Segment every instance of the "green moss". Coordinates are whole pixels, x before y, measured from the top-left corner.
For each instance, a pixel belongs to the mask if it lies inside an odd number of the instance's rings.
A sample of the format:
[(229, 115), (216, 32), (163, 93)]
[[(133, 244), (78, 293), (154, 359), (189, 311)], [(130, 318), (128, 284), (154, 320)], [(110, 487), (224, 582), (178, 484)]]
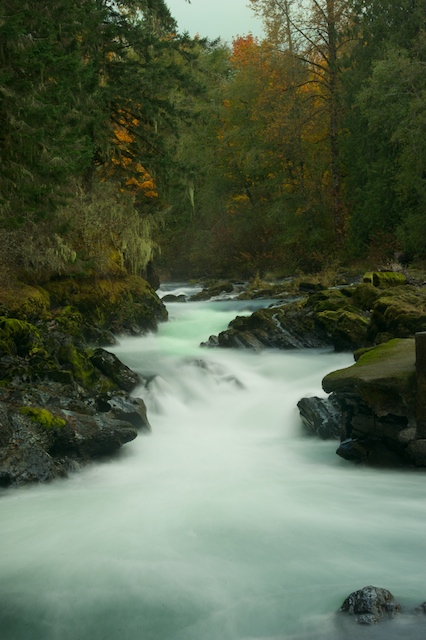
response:
[(348, 299), (342, 292), (336, 289), (330, 289), (317, 292), (309, 297), (306, 303), (306, 306), (313, 309), (314, 313), (320, 313), (328, 310), (333, 311), (348, 307), (349, 304)]
[(137, 275), (128, 277), (96, 280), (88, 279), (67, 279), (50, 282), (45, 285), (51, 295), (52, 302), (59, 306), (70, 305), (78, 310), (83, 315), (85, 320), (100, 328), (109, 329), (116, 332), (131, 330), (136, 325), (149, 329), (155, 329), (158, 320), (167, 320), (167, 312), (164, 306), (148, 283)]
[(73, 344), (67, 344), (58, 349), (57, 354), (58, 360), (64, 369), (71, 372), (75, 380), (85, 389), (92, 389), (98, 381), (99, 375), (91, 363), (86, 351), (77, 349)]
[(47, 429), (57, 428), (61, 428), (65, 426), (67, 421), (54, 415), (46, 409), (42, 408), (29, 407), (25, 406), (20, 408), (21, 414), (26, 415), (30, 417), (32, 421), (42, 426)]
[(381, 288), (388, 288), (407, 284), (407, 278), (403, 273), (390, 271), (386, 272), (381, 272), (367, 272), (363, 277), (363, 283), (369, 283), (376, 287)]
[(7, 311), (7, 315), (11, 317), (15, 317), (22, 320), (33, 320), (37, 318), (43, 317), (50, 304), (49, 294), (46, 290), (40, 287), (34, 287), (21, 283), (15, 283), (8, 287), (0, 286), (0, 305)]
[(30, 323), (16, 318), (12, 318), (0, 317), (0, 353), (11, 355), (28, 356), (33, 356), (38, 355), (47, 356), (47, 352), (44, 348), (41, 336), (36, 327)]

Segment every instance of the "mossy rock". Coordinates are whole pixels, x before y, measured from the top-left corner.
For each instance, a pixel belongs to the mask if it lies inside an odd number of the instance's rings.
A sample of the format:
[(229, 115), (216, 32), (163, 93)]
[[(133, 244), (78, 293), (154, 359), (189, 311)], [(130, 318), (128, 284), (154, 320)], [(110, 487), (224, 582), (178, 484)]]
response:
[(426, 331), (426, 291), (408, 285), (408, 287), (391, 289), (382, 295), (373, 306), (371, 320), (371, 326), (369, 332), (369, 339), (374, 340), (378, 334), (390, 334), (396, 337), (403, 338), (412, 336), (417, 332)]
[(322, 381), (323, 388), (327, 393), (334, 392), (340, 394), (356, 393), (377, 415), (384, 415), (388, 413), (395, 415), (415, 415), (416, 378), (415, 369), (415, 340), (411, 339), (394, 339), (365, 352), (354, 365), (328, 374)]
[(72, 344), (67, 344), (60, 347), (57, 351), (57, 358), (62, 368), (71, 373), (75, 381), (79, 383), (84, 389), (93, 389), (99, 381), (99, 373), (96, 368), (92, 365), (87, 351), (83, 349), (78, 349)]
[(66, 421), (59, 417), (54, 415), (48, 410), (44, 408), (32, 407), (25, 406), (20, 408), (20, 414), (26, 415), (30, 417), (32, 421), (40, 425), (46, 429), (61, 428), (66, 425)]
[(397, 286), (406, 285), (407, 283), (407, 278), (403, 273), (390, 271), (384, 272), (378, 272), (368, 272), (364, 274), (363, 279), (363, 283), (369, 283), (376, 287), (381, 288), (389, 288)]
[(34, 325), (23, 320), (12, 318), (0, 317), (0, 355), (34, 356), (38, 354), (42, 356), (47, 356), (40, 333)]
[(342, 309), (336, 311), (332, 310), (324, 311), (316, 315), (316, 322), (331, 340), (334, 347), (337, 351), (350, 350), (356, 349), (362, 346), (365, 342), (369, 323), (368, 319), (354, 312)]
[(327, 290), (319, 291), (310, 296), (306, 302), (306, 307), (312, 309), (314, 313), (320, 313), (326, 311), (335, 311), (346, 308), (351, 304), (347, 296), (341, 291), (337, 289), (329, 289)]
[(147, 282), (138, 276), (129, 276), (124, 278), (110, 279), (63, 279), (50, 282), (45, 285), (51, 296), (52, 303), (57, 306), (72, 306), (83, 314), (85, 321), (103, 329), (107, 329), (117, 333), (127, 332), (136, 333), (156, 329), (158, 321), (163, 321), (167, 319), (167, 309)]
[(379, 290), (372, 284), (367, 282), (356, 286), (352, 288), (351, 301), (352, 305), (361, 309), (365, 311), (370, 311), (377, 300), (384, 293)]
[(0, 286), (0, 304), (7, 316), (28, 321), (35, 320), (44, 316), (45, 312), (49, 309), (50, 301), (48, 292), (40, 286), (36, 287), (21, 283), (14, 283), (9, 287)]

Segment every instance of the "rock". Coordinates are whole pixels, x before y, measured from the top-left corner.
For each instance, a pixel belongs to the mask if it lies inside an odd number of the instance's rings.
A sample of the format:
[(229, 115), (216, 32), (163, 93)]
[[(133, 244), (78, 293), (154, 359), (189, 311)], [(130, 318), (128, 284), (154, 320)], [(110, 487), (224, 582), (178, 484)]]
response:
[(309, 431), (314, 433), (323, 439), (339, 439), (341, 432), (341, 423), (342, 413), (338, 402), (335, 396), (332, 395), (327, 398), (310, 397), (301, 399), (297, 404), (303, 422)]
[(362, 279), (364, 283), (369, 283), (373, 284), (373, 286), (381, 288), (387, 288), (404, 285), (407, 283), (407, 278), (403, 273), (394, 271), (378, 271), (376, 272), (369, 272), (365, 274)]
[(146, 406), (143, 400), (139, 398), (131, 398), (126, 393), (120, 392), (111, 392), (95, 399), (95, 404), (97, 411), (106, 412), (110, 412), (115, 419), (124, 421), (131, 424), (138, 429), (150, 431), (151, 429), (147, 416)]
[(315, 283), (306, 281), (301, 281), (303, 282), (300, 282), (298, 287), (300, 292), (313, 293), (326, 289), (327, 288), (323, 285), (319, 283)]
[(382, 588), (378, 588), (370, 585), (352, 593), (345, 599), (339, 610), (340, 612), (344, 612), (354, 616), (357, 623), (366, 625), (375, 624), (389, 618), (394, 618), (401, 610), (401, 606), (395, 602), (394, 596), (387, 590)]
[(84, 317), (86, 322), (98, 328), (107, 330), (117, 334), (124, 333), (135, 335), (157, 330), (158, 322), (167, 320), (167, 310), (155, 292), (146, 281), (138, 276), (128, 276), (126, 277), (105, 279), (71, 278), (58, 279), (44, 284), (50, 295), (52, 306), (71, 306), (78, 310)]
[(402, 338), (412, 337), (416, 332), (426, 331), (426, 314), (425, 310), (426, 302), (426, 290), (408, 285), (405, 287), (399, 287), (382, 292), (380, 296), (373, 305), (372, 309), (370, 326), (367, 335), (367, 339), (370, 344), (376, 342), (383, 341), (380, 336), (386, 336)]
[(185, 295), (181, 294), (177, 296), (172, 294), (168, 294), (164, 296), (163, 295), (162, 302), (165, 303), (186, 303), (187, 299)]
[(416, 405), (415, 345), (413, 339), (400, 340), (395, 339), (363, 353), (354, 365), (327, 375), (323, 380), (323, 389), (328, 393), (332, 392), (337, 395), (342, 412), (342, 442), (337, 452), (342, 457), (349, 460), (366, 460), (372, 464), (391, 465), (406, 463), (411, 464), (426, 465), (426, 449), (424, 456), (421, 441), (416, 441)]
[(415, 612), (419, 614), (426, 614), (426, 601), (416, 607)]
[(340, 309), (335, 311), (330, 310), (321, 312), (316, 315), (316, 322), (326, 334), (328, 336), (336, 351), (353, 350), (359, 348), (365, 343), (367, 332), (369, 325), (369, 320), (358, 313)]
[(136, 388), (141, 382), (140, 377), (128, 367), (121, 362), (114, 354), (108, 352), (101, 348), (97, 348), (94, 352), (91, 358), (92, 364), (104, 374), (113, 380), (120, 389), (129, 392)]
[(234, 287), (233, 282), (220, 282), (207, 288), (205, 288), (200, 292), (190, 297), (190, 301), (203, 301), (220, 295), (223, 293), (229, 293), (233, 291)]
[[(233, 347), (260, 350), (267, 347), (286, 349), (329, 346), (330, 342), (326, 335), (321, 333), (315, 329), (314, 318), (303, 307), (303, 303), (299, 301), (278, 307), (258, 310), (248, 317), (237, 316), (229, 325), (228, 329), (220, 333), (217, 340), (219, 346), (225, 348)], [(209, 338), (209, 346), (213, 346), (215, 339)]]

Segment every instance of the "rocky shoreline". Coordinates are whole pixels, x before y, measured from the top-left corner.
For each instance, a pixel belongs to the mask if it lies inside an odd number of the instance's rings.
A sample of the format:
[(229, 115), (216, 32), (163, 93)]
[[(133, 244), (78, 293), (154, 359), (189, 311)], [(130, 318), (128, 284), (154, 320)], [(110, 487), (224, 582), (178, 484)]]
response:
[[(397, 272), (374, 272), (365, 274), (361, 282), (327, 288), (308, 284), (299, 286), (298, 297), (283, 304), (282, 300), (247, 317), (236, 317), (219, 336), (212, 336), (201, 346), (213, 348), (236, 348), (260, 350), (267, 348), (287, 349), (328, 347), (338, 351), (353, 351), (356, 361), (353, 366), (326, 376), (323, 382), (323, 389), (331, 395), (327, 398), (304, 398), (298, 404), (302, 420), (309, 430), (324, 438), (336, 438), (342, 440), (337, 453), (346, 459), (380, 465), (412, 465), (426, 468), (426, 430), (419, 426), (419, 405), (426, 389), (426, 370), (421, 374), (416, 367), (415, 337), (426, 331), (426, 288), (422, 283), (410, 282), (404, 274)], [(421, 350), (417, 348), (417, 355), (426, 349), (426, 343)], [(423, 388), (418, 386), (423, 375)], [(426, 423), (426, 411), (423, 407), (424, 419)]]
[(57, 279), (36, 287), (20, 284), (6, 290), (0, 298), (0, 487), (14, 486), (61, 477), (95, 459), (110, 455), (137, 436), (138, 432), (150, 430), (144, 402), (129, 395), (143, 380), (103, 347), (114, 345), (114, 334), (140, 335), (157, 328), (158, 323), (167, 319), (167, 310), (148, 283), (138, 276), (105, 279), (69, 278)]
[[(139, 335), (156, 329), (159, 322), (167, 319), (167, 309), (148, 283), (137, 276), (118, 278), (57, 278), (37, 287), (18, 283), (0, 296), (0, 487), (13, 486), (60, 477), (94, 459), (111, 454), (142, 432), (150, 429), (143, 401), (128, 395), (145, 382), (104, 348), (115, 344), (114, 334)], [(330, 287), (310, 282), (300, 283), (297, 291), (291, 281), (250, 290), (241, 285), (218, 283), (194, 296), (192, 300), (204, 300), (227, 294), (241, 299), (272, 298), (274, 302), (246, 317), (236, 317), (226, 330), (202, 343), (204, 347), (264, 349), (329, 348), (354, 351), (356, 363), (350, 368), (328, 374), (322, 384), (329, 398), (303, 398), (298, 404), (302, 420), (309, 430), (322, 438), (332, 438), (341, 440), (337, 453), (347, 459), (375, 464), (426, 466), (426, 434), (418, 426), (419, 398), (423, 397), (416, 368), (415, 336), (426, 330), (426, 287), (407, 281), (404, 275), (367, 273), (363, 282)], [(426, 367), (422, 385), (426, 386)]]

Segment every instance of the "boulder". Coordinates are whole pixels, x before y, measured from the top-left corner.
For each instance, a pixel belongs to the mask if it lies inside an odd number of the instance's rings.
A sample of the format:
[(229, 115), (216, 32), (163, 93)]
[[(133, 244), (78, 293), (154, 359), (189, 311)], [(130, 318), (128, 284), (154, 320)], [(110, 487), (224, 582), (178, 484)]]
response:
[(97, 348), (90, 359), (92, 364), (106, 376), (115, 382), (120, 389), (129, 392), (136, 388), (141, 382), (140, 377), (128, 367), (121, 362), (114, 354), (106, 351), (102, 348)]
[(355, 617), (355, 621), (359, 624), (369, 625), (378, 623), (389, 618), (393, 618), (401, 612), (401, 606), (395, 600), (394, 596), (386, 589), (375, 587), (370, 585), (352, 593), (345, 599), (339, 610)]
[(365, 273), (362, 279), (364, 283), (371, 283), (373, 286), (381, 288), (388, 288), (407, 284), (407, 279), (405, 275), (401, 272), (397, 271), (378, 271), (374, 272), (369, 272)]
[(111, 412), (111, 416), (117, 419), (131, 424), (136, 428), (141, 430), (150, 431), (151, 429), (147, 416), (146, 406), (143, 400), (139, 398), (132, 398), (123, 392), (110, 392), (100, 397), (97, 397), (94, 401), (97, 411), (104, 412)]
[(215, 284), (209, 287), (205, 288), (200, 292), (190, 297), (190, 301), (204, 301), (220, 295), (224, 293), (229, 293), (233, 291), (234, 287), (233, 283), (228, 281), (224, 281)]
[(187, 298), (184, 294), (176, 295), (170, 294), (166, 295), (162, 297), (162, 302), (165, 303), (186, 303), (187, 299)]
[(417, 437), (416, 420), (417, 402), (416, 395), (415, 340), (411, 339), (395, 339), (364, 352), (354, 365), (328, 374), (323, 380), (323, 389), (328, 393), (334, 393), (338, 398), (342, 413), (342, 442), (337, 452), (341, 456), (349, 460), (366, 460), (374, 464), (414, 464), (426, 467), (426, 448)]
[(309, 397), (311, 398), (302, 398), (297, 404), (303, 423), (308, 430), (323, 439), (339, 439), (341, 434), (341, 423), (342, 413), (337, 399), (333, 394), (327, 398)]

